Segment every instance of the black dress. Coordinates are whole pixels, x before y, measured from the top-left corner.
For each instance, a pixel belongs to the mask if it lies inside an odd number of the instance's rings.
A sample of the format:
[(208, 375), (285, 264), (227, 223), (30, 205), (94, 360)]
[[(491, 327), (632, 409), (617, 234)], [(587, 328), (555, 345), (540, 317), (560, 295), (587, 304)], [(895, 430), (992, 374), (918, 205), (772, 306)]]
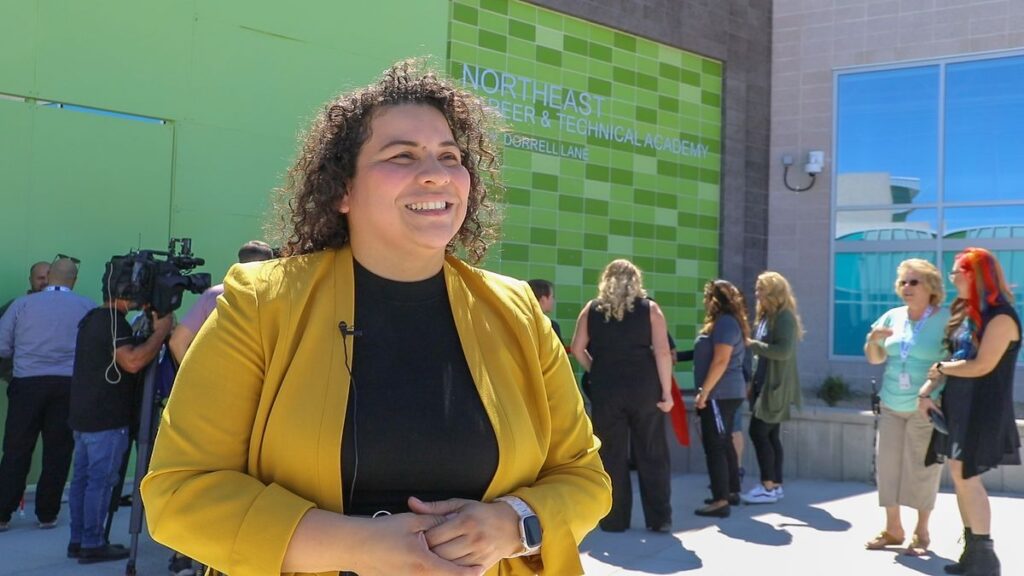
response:
[[(1010, 344), (993, 370), (986, 375), (974, 378), (947, 376), (946, 386), (942, 394), (942, 406), (946, 417), (949, 436), (933, 433), (932, 446), (934, 451), (927, 464), (948, 457), (962, 461), (964, 479), (981, 474), (1000, 465), (1017, 465), (1021, 463), (1019, 454), (1020, 440), (1014, 415), (1013, 392), (1015, 367), (1021, 343), (1020, 339)], [(1020, 335), (1020, 319), (1012, 306), (1004, 304), (987, 309), (982, 315), (982, 327), (987, 326), (992, 319), (999, 315), (1009, 315), (1016, 324)], [(967, 350), (965, 346), (954, 344), (954, 359), (958, 354), (972, 360), (977, 350)]]

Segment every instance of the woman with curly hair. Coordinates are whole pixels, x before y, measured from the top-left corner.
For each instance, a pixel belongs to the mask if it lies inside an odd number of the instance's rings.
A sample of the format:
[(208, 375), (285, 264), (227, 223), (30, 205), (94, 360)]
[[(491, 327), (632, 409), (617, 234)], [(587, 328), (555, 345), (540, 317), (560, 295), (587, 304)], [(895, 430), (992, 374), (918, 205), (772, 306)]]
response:
[(671, 410), (673, 403), (671, 392), (673, 360), (669, 345), (665, 318), (659, 306), (648, 298), (643, 286), (641, 271), (630, 261), (618, 258), (607, 265), (600, 279), (597, 297), (586, 304), (579, 315), (571, 346), (572, 353), (590, 375), (591, 402), (595, 431), (602, 441), (601, 458), (611, 478), (613, 500), (611, 510), (600, 522), (601, 530), (620, 533), (630, 527), (632, 492), (628, 460), (631, 444), (640, 483), (640, 491), (647, 530), (666, 532), (671, 531), (670, 474), (668, 446), (665, 431), (665, 414)]
[(933, 433), (931, 461), (948, 460), (964, 528), (965, 548), (959, 562), (943, 567), (947, 573), (975, 576), (998, 576), (1001, 568), (990, 537), (991, 509), (981, 474), (1000, 465), (1020, 465), (1020, 439), (1014, 416), (1013, 392), (1015, 367), (1021, 345), (1021, 325), (1002, 268), (995, 255), (983, 248), (967, 248), (955, 257), (952, 272), (949, 277), (957, 292), (946, 329), (946, 339), (951, 358), (933, 365), (929, 371), (929, 380), (919, 389), (919, 409), (925, 413), (939, 410), (930, 397), (937, 383), (945, 379), (941, 402), (948, 434)]
[(694, 344), (694, 381), (698, 389), (695, 405), (700, 418), (701, 434), (713, 496), (706, 501), (706, 506), (695, 511), (698, 516), (729, 517), (731, 504), (739, 504), (740, 485), (738, 457), (732, 439), (735, 416), (746, 395), (746, 379), (744, 375), (744, 360), (746, 352), (746, 341), (750, 335), (742, 293), (730, 282), (719, 279), (708, 282), (704, 289), (705, 320)]
[(610, 506), (609, 483), (565, 353), (527, 284), (473, 267), (454, 255), (461, 248), (473, 263), (483, 257), (492, 228), (488, 216), (498, 172), (493, 116), (479, 98), (411, 62), (399, 62), (372, 85), (340, 96), (326, 105), (314, 121), (284, 188), (285, 259), (232, 267), (217, 306), (186, 355), (162, 422), (150, 470), (141, 487), (154, 538), (232, 576), (357, 571), (361, 576), (418, 573), (465, 575), (581, 574), (578, 544)]
[(755, 295), (757, 300), (754, 335), (747, 343), (754, 356), (754, 363), (750, 399), (752, 410), (749, 432), (759, 465), (761, 483), (740, 496), (743, 501), (750, 504), (773, 503), (784, 497), (783, 486), (783, 448), (780, 437), (781, 423), (789, 419), (791, 404), (801, 405), (801, 401), (796, 352), (798, 342), (802, 339), (803, 329), (795, 298), (787, 279), (777, 272), (765, 271), (758, 276), (755, 286)]

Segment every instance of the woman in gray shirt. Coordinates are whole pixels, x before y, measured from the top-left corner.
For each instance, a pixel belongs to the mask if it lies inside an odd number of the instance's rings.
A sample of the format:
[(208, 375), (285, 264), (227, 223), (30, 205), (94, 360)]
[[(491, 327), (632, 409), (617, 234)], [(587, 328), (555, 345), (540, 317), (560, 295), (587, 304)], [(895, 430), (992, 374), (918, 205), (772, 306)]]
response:
[(743, 362), (745, 354), (745, 341), (750, 335), (742, 293), (732, 284), (724, 280), (714, 280), (706, 284), (704, 290), (705, 322), (694, 344), (694, 380), (698, 387), (696, 406), (700, 419), (701, 433), (711, 485), (712, 497), (706, 501), (706, 506), (694, 511), (699, 516), (726, 517), (730, 514), (730, 503), (737, 503), (740, 486), (737, 455), (731, 439), (734, 416), (746, 395), (746, 383), (743, 373)]

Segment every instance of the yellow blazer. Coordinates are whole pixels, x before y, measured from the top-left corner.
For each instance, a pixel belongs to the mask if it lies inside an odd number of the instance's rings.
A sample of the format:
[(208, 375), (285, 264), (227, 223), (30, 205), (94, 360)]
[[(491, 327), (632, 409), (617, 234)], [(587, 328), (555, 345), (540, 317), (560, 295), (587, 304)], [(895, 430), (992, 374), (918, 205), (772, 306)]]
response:
[[(156, 540), (232, 576), (279, 574), (284, 554), (298, 522), (311, 507), (342, 513), (341, 442), (349, 388), (343, 344), (352, 359), (351, 338), (344, 345), (338, 329), (339, 321), (354, 321), (353, 260), (348, 247), (296, 257), (232, 267), (225, 282), (225, 291), (187, 353), (161, 421), (150, 469), (141, 486), (150, 531)], [(599, 441), (594, 435), (563, 348), (526, 283), (468, 266), (454, 257), (446, 258), (444, 274), (456, 327), (474, 380), (497, 437), (499, 464), (483, 501), (507, 494), (517, 494), (535, 510), (545, 531), (540, 558), (502, 560), (487, 575), (582, 574), (577, 545), (610, 508), (610, 483), (598, 456)]]

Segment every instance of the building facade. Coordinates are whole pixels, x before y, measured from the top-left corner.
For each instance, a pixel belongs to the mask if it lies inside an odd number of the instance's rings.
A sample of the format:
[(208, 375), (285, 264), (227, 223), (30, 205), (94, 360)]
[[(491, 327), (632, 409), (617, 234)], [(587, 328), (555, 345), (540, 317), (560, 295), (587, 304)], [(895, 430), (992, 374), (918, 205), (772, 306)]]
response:
[[(970, 245), (994, 249), (1004, 266), (1020, 307), (1024, 286), (1024, 152), (1019, 136), (1024, 126), (1024, 3), (1013, 1), (880, 0), (834, 1), (774, 0), (772, 23), (772, 83), (768, 252), (767, 265), (792, 279), (809, 332), (801, 348), (801, 374), (807, 384), (819, 383), (829, 374), (840, 374), (863, 389), (877, 370), (864, 363), (861, 350), (869, 323), (898, 301), (893, 290), (896, 265), (906, 257), (926, 257), (948, 274), (954, 253)], [(803, 169), (809, 151), (824, 151), (824, 168), (809, 191), (795, 192), (786, 188), (782, 158), (791, 154), (790, 184), (805, 186), (809, 180)], [(1016, 398), (1021, 399), (1024, 384), (1018, 376)]]
[[(188, 236), (215, 279), (232, 263), (238, 244), (264, 235), (266, 215), (295, 151), (296, 136), (323, 101), (346, 87), (363, 85), (396, 59), (423, 55), (500, 108), (507, 118), (505, 229), (485, 266), (520, 278), (547, 277), (558, 286), (556, 317), (569, 335), (580, 307), (595, 293), (597, 276), (605, 262), (623, 256), (640, 263), (682, 349), (692, 339), (703, 316), (699, 293), (705, 281), (718, 276), (740, 285), (750, 299), (757, 274), (768, 268), (784, 273), (793, 283), (808, 333), (800, 349), (801, 378), (808, 395), (830, 374), (840, 374), (862, 390), (876, 371), (859, 354), (868, 323), (898, 301), (891, 288), (897, 262), (909, 256), (927, 257), (947, 272), (954, 252), (973, 244), (997, 250), (1021, 300), (1024, 281), (1024, 83), (1024, 2), (1009, 0), (442, 0), (253, 5), (239, 0), (211, 3), (101, 1), (63, 5), (38, 0), (11, 4), (0, 29), (0, 242), (0, 300), (22, 294), (28, 265), (62, 251), (83, 259), (79, 290), (99, 300), (103, 263), (130, 248), (163, 248), (169, 236)], [(811, 151), (821, 167), (812, 180), (806, 169)], [(689, 370), (679, 370), (680, 382), (689, 386)]]

